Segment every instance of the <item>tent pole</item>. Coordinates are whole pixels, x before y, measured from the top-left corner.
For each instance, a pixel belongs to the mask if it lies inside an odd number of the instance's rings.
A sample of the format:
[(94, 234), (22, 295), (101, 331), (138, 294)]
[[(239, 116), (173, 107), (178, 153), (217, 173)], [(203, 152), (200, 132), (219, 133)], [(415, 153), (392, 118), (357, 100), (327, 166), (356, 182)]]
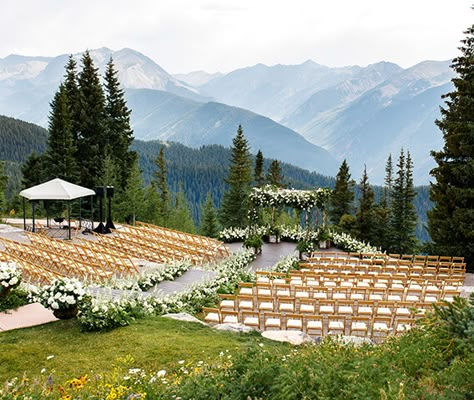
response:
[(45, 200), (43, 201), (46, 212), (46, 225), (49, 229), (49, 204), (47, 200)]
[(35, 202), (33, 199), (32, 204), (32, 232), (35, 233)]
[(26, 232), (26, 214), (25, 203), (25, 199), (23, 196), (22, 201), (23, 199), (23, 219), (24, 229)]
[(93, 205), (94, 201), (94, 196), (92, 195), (90, 196), (91, 202), (91, 230), (95, 229), (94, 228), (94, 209)]
[(82, 202), (82, 198), (79, 198), (79, 229), (81, 229), (82, 225), (81, 210)]
[(67, 204), (68, 221), (68, 239), (71, 240), (71, 226), (70, 209), (70, 201), (68, 201)]

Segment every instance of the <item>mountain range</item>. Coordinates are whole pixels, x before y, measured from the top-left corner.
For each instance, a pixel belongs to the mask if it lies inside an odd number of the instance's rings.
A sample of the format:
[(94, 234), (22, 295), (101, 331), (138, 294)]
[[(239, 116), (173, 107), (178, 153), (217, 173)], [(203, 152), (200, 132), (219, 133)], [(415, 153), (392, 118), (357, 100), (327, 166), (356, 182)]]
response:
[[(132, 111), (132, 122), (136, 138), (144, 140), (170, 140), (194, 147), (211, 144), (230, 145), (238, 125), (242, 124), (253, 153), (260, 148), (266, 157), (278, 159), (314, 171), (334, 176), (341, 161), (347, 159), (353, 176), (359, 178), (365, 165), (372, 183), (383, 182), (384, 164), (390, 152), (395, 160), (402, 147), (412, 153), (415, 184), (425, 184), (430, 181), (429, 172), (434, 165), (429, 150), (442, 148), (442, 136), (434, 122), (439, 116), (439, 107), (444, 103), (440, 96), (450, 91), (453, 73), (449, 67), (449, 61), (426, 61), (405, 69), (393, 63), (381, 62), (364, 67), (354, 66), (331, 68), (309, 60), (299, 65), (283, 65), (267, 66), (262, 64), (240, 69), (224, 74), (199, 71), (173, 76), (145, 55), (130, 49), (115, 51), (105, 48), (90, 51), (97, 66), (102, 72), (111, 55), (119, 72), (119, 79), (126, 91), (128, 104)], [(68, 56), (48, 57), (29, 57), (12, 55), (0, 60), (0, 113), (46, 126), (50, 101), (63, 75)], [(74, 55), (79, 60), (81, 55)]]

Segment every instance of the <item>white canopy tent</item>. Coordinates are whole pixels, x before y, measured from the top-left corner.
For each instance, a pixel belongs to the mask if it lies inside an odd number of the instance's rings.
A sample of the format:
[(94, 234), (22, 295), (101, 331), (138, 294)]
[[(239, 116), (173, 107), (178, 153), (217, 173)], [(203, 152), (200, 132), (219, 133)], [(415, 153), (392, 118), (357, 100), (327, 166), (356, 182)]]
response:
[[(71, 239), (70, 228), (71, 225), (70, 220), (70, 201), (83, 197), (96, 195), (94, 191), (90, 189), (76, 185), (58, 178), (57, 178), (33, 187), (24, 190), (19, 193), (22, 197), (32, 201), (33, 215), (33, 233), (35, 229), (35, 201), (40, 200), (62, 200), (68, 202), (68, 225), (69, 229), (68, 238)], [(24, 216), (24, 227), (26, 230), (26, 221)]]

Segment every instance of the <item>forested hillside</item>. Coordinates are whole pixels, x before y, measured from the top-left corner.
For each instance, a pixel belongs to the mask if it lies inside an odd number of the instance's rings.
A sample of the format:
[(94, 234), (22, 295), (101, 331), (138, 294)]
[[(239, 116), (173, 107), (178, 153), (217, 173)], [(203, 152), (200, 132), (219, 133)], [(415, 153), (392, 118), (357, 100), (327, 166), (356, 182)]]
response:
[[(216, 205), (219, 206), (221, 199), (226, 187), (224, 181), (227, 176), (227, 169), (230, 157), (230, 150), (219, 145), (213, 145), (203, 146), (197, 149), (190, 148), (178, 143), (165, 143), (158, 141), (145, 141), (135, 140), (131, 148), (139, 153), (140, 163), (143, 173), (145, 184), (149, 183), (152, 175), (156, 168), (154, 161), (159, 153), (161, 147), (164, 146), (164, 152), (167, 163), (168, 184), (172, 192), (177, 192), (180, 184), (181, 184), (193, 210), (194, 217), (198, 218), (200, 204), (205, 200), (207, 192), (211, 193)], [(293, 166), (282, 162), (281, 167), (286, 180), (287, 186), (295, 188), (328, 187), (334, 187), (334, 178), (328, 177)], [(264, 169), (268, 170), (271, 160), (264, 159)]]
[[(145, 183), (147, 186), (156, 168), (154, 161), (158, 155), (161, 147), (164, 146), (164, 153), (167, 164), (168, 184), (172, 192), (177, 192), (181, 184), (192, 209), (195, 220), (199, 221), (200, 206), (204, 201), (207, 193), (210, 192), (216, 205), (219, 206), (224, 192), (226, 188), (224, 180), (227, 176), (227, 169), (230, 157), (230, 150), (219, 145), (213, 145), (203, 146), (197, 149), (192, 149), (181, 144), (157, 141), (146, 141), (134, 140), (131, 149), (137, 151)], [(5, 173), (9, 179), (6, 191), (6, 197), (10, 202), (20, 189), (21, 179), (20, 165), (33, 150), (40, 154), (46, 149), (47, 131), (40, 127), (20, 120), (0, 116), (0, 160), (5, 162)], [(281, 163), (282, 170), (287, 186), (298, 189), (317, 187), (326, 187), (333, 188), (335, 182), (333, 177), (329, 177), (305, 170), (286, 163)], [(429, 239), (426, 228), (426, 211), (431, 208), (427, 186), (416, 187), (415, 206), (418, 212), (419, 220), (417, 231), (417, 237), (424, 241)], [(271, 160), (264, 159), (264, 171), (268, 170)], [(377, 199), (381, 192), (381, 187), (373, 186)]]
[(29, 154), (33, 151), (40, 153), (45, 151), (48, 132), (45, 129), (34, 124), (11, 118), (4, 116), (0, 116), (0, 160), (6, 160), (14, 162), (24, 162)]

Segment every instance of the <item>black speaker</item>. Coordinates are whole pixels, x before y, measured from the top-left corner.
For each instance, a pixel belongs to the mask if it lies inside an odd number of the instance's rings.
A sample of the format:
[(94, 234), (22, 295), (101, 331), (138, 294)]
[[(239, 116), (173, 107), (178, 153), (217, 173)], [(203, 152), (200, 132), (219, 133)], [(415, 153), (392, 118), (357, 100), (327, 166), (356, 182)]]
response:
[(99, 198), (103, 198), (104, 196), (104, 187), (96, 187), (95, 190), (96, 196)]
[(106, 194), (107, 198), (112, 198), (114, 194), (114, 187), (112, 186), (107, 186), (106, 189)]

